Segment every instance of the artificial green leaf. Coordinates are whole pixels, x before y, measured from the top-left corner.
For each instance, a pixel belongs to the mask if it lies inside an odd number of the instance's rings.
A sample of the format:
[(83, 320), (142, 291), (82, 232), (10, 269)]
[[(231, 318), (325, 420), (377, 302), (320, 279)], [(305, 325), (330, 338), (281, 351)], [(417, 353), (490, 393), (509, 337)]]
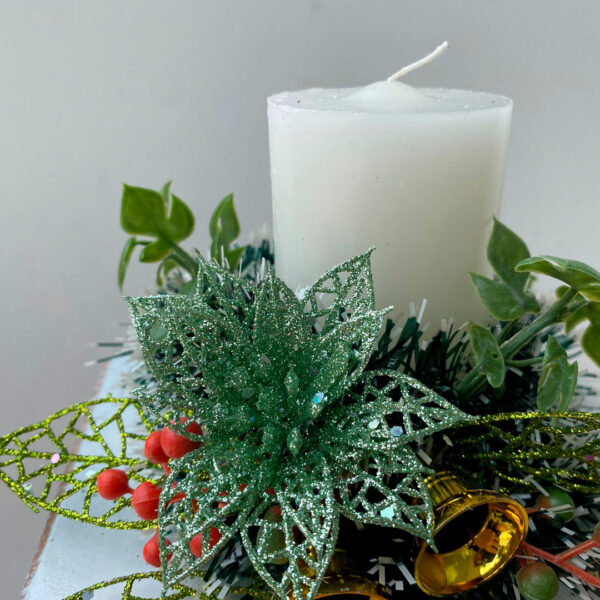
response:
[(144, 235), (156, 237), (161, 237), (164, 232), (166, 223), (166, 207), (162, 195), (158, 192), (149, 189), (129, 186), (124, 184), (121, 208), (121, 226), (125, 232), (134, 235)]
[(600, 303), (596, 302), (588, 302), (573, 312), (568, 314), (564, 320), (566, 333), (568, 334), (578, 325), (582, 322), (587, 320), (593, 325), (600, 327)]
[(577, 385), (578, 371), (578, 364), (576, 361), (571, 364), (569, 364), (565, 370), (563, 377), (563, 385), (561, 393), (561, 398), (557, 410), (559, 412), (568, 410), (570, 404), (574, 394)]
[[(383, 318), (387, 311), (371, 311), (361, 314), (356, 314), (347, 320), (339, 323), (336, 327), (321, 336), (321, 350), (324, 355), (331, 356), (337, 351), (344, 356), (341, 350), (342, 345), (351, 351), (347, 361), (348, 368), (343, 377), (334, 384), (333, 379), (330, 383), (331, 387), (327, 390), (332, 396), (337, 398), (341, 393), (343, 388), (348, 388), (360, 377), (370, 358), (377, 336), (381, 329)], [(332, 365), (338, 363), (334, 361)]]
[(161, 195), (163, 198), (166, 207), (170, 206), (171, 198), (171, 194), (170, 187), (171, 189), (172, 180), (170, 180), (164, 184), (160, 191)]
[(559, 410), (567, 409), (571, 401), (577, 380), (577, 362), (569, 366), (567, 354), (553, 336), (549, 334), (546, 346), (537, 391), (537, 406), (540, 411), (548, 411), (557, 404)]
[(525, 312), (539, 312), (540, 307), (534, 296), (526, 291), (529, 275), (525, 273), (517, 273), (514, 268), (518, 263), (529, 256), (529, 252), (523, 240), (498, 220), (494, 218), (493, 230), (487, 248), (487, 255), (490, 263), (500, 280), (496, 281), (476, 274), (471, 274), (471, 280), (482, 302), (490, 314), (498, 319), (507, 321), (517, 319)]
[(235, 247), (237, 248), (225, 249), (224, 254), (227, 261), (229, 265), (229, 268), (232, 272), (236, 269), (247, 247)]
[(524, 308), (509, 286), (502, 282), (492, 280), (480, 275), (470, 273), (471, 280), (481, 300), (485, 307), (492, 316), (503, 321), (509, 321), (521, 317), (524, 312)]
[(295, 371), (292, 366), (289, 370), (285, 378), (284, 383), (288, 397), (295, 398), (298, 393), (299, 389), (299, 379)]
[(496, 339), (488, 328), (480, 326), (470, 322), (468, 326), (468, 330), (472, 352), (477, 365), (480, 365), (489, 383), (492, 387), (497, 388), (503, 384), (505, 375), (505, 363)]
[(586, 304), (573, 312), (568, 314), (567, 315), (564, 320), (565, 328), (565, 332), (567, 335), (571, 333), (574, 328), (582, 322), (588, 319), (588, 305)]
[(494, 217), (493, 230), (487, 248), (487, 256), (490, 263), (494, 270), (508, 287), (516, 291), (520, 291), (524, 290), (528, 280), (528, 274), (516, 272), (515, 269), (516, 265), (531, 255), (524, 241), (515, 233)]
[[(228, 194), (219, 204), (213, 213), (209, 225), (209, 233), (213, 239), (218, 238), (221, 246), (228, 247), (240, 234), (240, 227), (234, 204), (233, 194)], [(213, 257), (220, 261), (220, 256), (213, 256)]]
[(160, 239), (146, 245), (140, 253), (139, 258), (140, 262), (145, 263), (152, 263), (161, 261), (171, 253), (171, 247), (168, 241)]
[(120, 290), (122, 290), (124, 280), (126, 273), (132, 254), (137, 242), (135, 237), (130, 237), (126, 242), (123, 248), (119, 262), (118, 273), (118, 285)]
[(591, 324), (599, 328), (600, 328), (600, 302), (591, 302), (587, 304), (587, 317)]
[(148, 189), (124, 185), (121, 209), (121, 226), (127, 233), (155, 237), (166, 241), (177, 242), (188, 237), (192, 233), (194, 226), (194, 217), (188, 206), (179, 198), (170, 192), (171, 182), (167, 182), (160, 192)]
[(173, 194), (171, 197), (170, 212), (167, 220), (169, 235), (169, 240), (177, 242), (183, 240), (190, 236), (194, 229), (194, 217), (192, 212), (188, 206), (178, 197)]
[(560, 397), (562, 386), (562, 371), (559, 363), (553, 362), (546, 366), (542, 372), (538, 383), (537, 402), (537, 406), (538, 410), (545, 412), (549, 411), (556, 403)]
[(218, 264), (224, 267), (228, 266), (231, 271), (235, 270), (245, 251), (245, 247), (234, 248), (230, 248), (230, 244), (240, 235), (240, 228), (233, 200), (233, 194), (230, 194), (222, 200), (213, 213), (209, 225), (209, 232), (211, 236), (211, 258)]
[(594, 289), (594, 284), (600, 283), (600, 273), (588, 265), (579, 261), (564, 259), (547, 255), (529, 258), (522, 261), (516, 266), (516, 272), (527, 273), (533, 272), (544, 274), (560, 280), (578, 290), (592, 285), (592, 289)]
[[(403, 373), (396, 371), (377, 370), (364, 372), (355, 391), (351, 391), (346, 399), (347, 418), (348, 422), (346, 435), (341, 435), (341, 426), (335, 420), (331, 422), (331, 429), (327, 434), (335, 445), (341, 447), (346, 445), (378, 452), (428, 437), (456, 422), (470, 419), (470, 417), (419, 381)], [(393, 423), (396, 428), (390, 428), (389, 423)]]
[(594, 361), (596, 365), (600, 366), (600, 326), (596, 325), (590, 325), (583, 334), (581, 342), (581, 346), (588, 356)]
[[(237, 315), (233, 317), (223, 307), (228, 297), (222, 297), (222, 304), (207, 305), (197, 293), (192, 295), (174, 294), (128, 299), (136, 332), (141, 344), (148, 369), (161, 383), (160, 395), (156, 400), (157, 405), (168, 404), (183, 411), (192, 403), (196, 406), (200, 423), (215, 421), (215, 414), (221, 411), (221, 400), (227, 396), (243, 405), (242, 391), (246, 388), (258, 389), (257, 378), (263, 370), (257, 367), (268, 368), (254, 348), (248, 329), (252, 323), (240, 321)], [(210, 401), (198, 398), (198, 389), (212, 389), (219, 397)], [(152, 333), (161, 325), (167, 332), (159, 339)], [(185, 360), (176, 360), (178, 349), (185, 354)], [(237, 428), (238, 424), (232, 423), (231, 427)], [(234, 306), (229, 311), (234, 314)]]
[(588, 300), (592, 302), (600, 302), (600, 283), (591, 283), (579, 287), (579, 293)]
[(299, 428), (295, 427), (289, 432), (287, 439), (287, 447), (293, 456), (297, 456), (302, 448), (303, 440), (302, 434)]
[(216, 236), (212, 237), (211, 242), (210, 249), (210, 253), (211, 259), (215, 262), (220, 266), (226, 267), (227, 265), (224, 264), (224, 255), (225, 247), (221, 244), (218, 233)]
[(157, 320), (154, 325), (150, 330), (149, 335), (154, 341), (159, 342), (167, 336), (168, 332), (166, 328)]
[(549, 335), (547, 341), (544, 356), (544, 360), (543, 364), (547, 364), (563, 359), (567, 360), (567, 356), (565, 351), (556, 340), (553, 335)]
[(175, 261), (168, 257), (161, 261), (161, 262), (157, 269), (156, 278), (157, 285), (162, 286), (164, 282), (164, 278), (168, 277), (170, 272), (178, 267), (178, 265)]

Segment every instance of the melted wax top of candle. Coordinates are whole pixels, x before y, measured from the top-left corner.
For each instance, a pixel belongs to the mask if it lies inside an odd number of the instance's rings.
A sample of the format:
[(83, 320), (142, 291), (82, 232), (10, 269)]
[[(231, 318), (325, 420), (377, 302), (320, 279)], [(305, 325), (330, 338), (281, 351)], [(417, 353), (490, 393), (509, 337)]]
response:
[(398, 81), (381, 81), (359, 88), (339, 88), (335, 89), (313, 88), (300, 91), (280, 93), (269, 98), (269, 105), (285, 107), (289, 111), (303, 110), (366, 113), (443, 113), (472, 112), (490, 109), (511, 107), (512, 101), (506, 97), (488, 93), (463, 90), (435, 88), (416, 88)]
[(435, 102), (434, 98), (413, 87), (398, 81), (379, 81), (353, 91), (344, 97), (342, 101), (352, 108), (380, 111), (401, 111), (425, 108)]

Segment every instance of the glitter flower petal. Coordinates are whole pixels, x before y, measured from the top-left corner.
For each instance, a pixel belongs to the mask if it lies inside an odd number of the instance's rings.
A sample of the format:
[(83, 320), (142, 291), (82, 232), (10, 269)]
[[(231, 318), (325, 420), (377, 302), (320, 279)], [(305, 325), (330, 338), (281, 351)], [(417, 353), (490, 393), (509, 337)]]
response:
[[(179, 416), (199, 421), (203, 428), (202, 445), (197, 451), (171, 462), (172, 471), (160, 497), (159, 530), (165, 587), (188, 574), (201, 572), (203, 563), (218, 553), (233, 536), (239, 535), (258, 574), (283, 599), (290, 593), (311, 600), (317, 592), (337, 540), (340, 513), (357, 521), (396, 527), (431, 541), (432, 509), (423, 478), (430, 472), (407, 445), (468, 417), (416, 380), (393, 371), (366, 371), (386, 311), (375, 311), (369, 251), (329, 271), (299, 299), (270, 271), (255, 286), (212, 264), (201, 262), (196, 292), (189, 296), (157, 296), (129, 300), (134, 323), (148, 366), (158, 383), (158, 393), (149, 406), (158, 407), (160, 416), (174, 421), (173, 427), (190, 438)], [(201, 559), (188, 549), (191, 539), (202, 535)], [(166, 550), (165, 539), (173, 530), (178, 534)], [(213, 528), (221, 534), (217, 543), (210, 542)], [(391, 427), (401, 427), (403, 436), (391, 435)], [(268, 517), (274, 510), (280, 517), (274, 521)]]

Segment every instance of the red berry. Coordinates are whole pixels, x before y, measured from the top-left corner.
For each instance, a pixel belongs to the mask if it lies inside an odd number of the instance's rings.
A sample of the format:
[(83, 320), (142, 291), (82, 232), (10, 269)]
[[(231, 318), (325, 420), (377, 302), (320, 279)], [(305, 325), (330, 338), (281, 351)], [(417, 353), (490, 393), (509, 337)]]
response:
[[(195, 557), (200, 558), (202, 555), (202, 533), (199, 533), (190, 540), (189, 547), (191, 552)], [(210, 532), (209, 549), (214, 547), (219, 541), (221, 537), (220, 533), (215, 527), (211, 527)]]
[[(167, 456), (171, 458), (179, 458), (200, 446), (199, 442), (193, 441), (165, 427), (162, 431), (161, 440), (162, 449)], [(185, 429), (189, 432), (198, 435), (202, 435), (202, 430), (199, 424), (195, 422), (191, 422)], [(186, 420), (183, 416), (179, 421), (183, 424)]]
[(97, 487), (99, 495), (103, 498), (109, 500), (114, 500), (121, 497), (125, 494), (133, 492), (129, 486), (128, 477), (124, 471), (117, 469), (109, 469), (100, 473), (97, 478)]
[[(159, 545), (158, 542), (158, 535), (156, 532), (153, 537), (144, 545), (142, 553), (145, 561), (151, 565), (158, 568), (161, 566)], [(169, 547), (170, 542), (165, 538), (165, 545)], [(166, 557), (169, 559), (171, 555), (170, 554)]]
[(155, 520), (158, 516), (158, 511), (159, 497), (161, 492), (161, 488), (149, 482), (142, 482), (133, 492), (131, 503), (134, 510), (141, 519), (148, 520)]
[(146, 440), (144, 448), (144, 454), (149, 461), (155, 464), (162, 465), (168, 462), (169, 458), (162, 449), (161, 440), (162, 434), (162, 430), (158, 430), (149, 435)]

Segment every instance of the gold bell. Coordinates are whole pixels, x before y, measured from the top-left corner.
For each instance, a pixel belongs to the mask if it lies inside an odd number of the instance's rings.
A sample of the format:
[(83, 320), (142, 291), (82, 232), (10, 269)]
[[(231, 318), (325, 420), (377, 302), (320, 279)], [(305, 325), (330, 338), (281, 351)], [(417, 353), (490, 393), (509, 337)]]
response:
[(342, 600), (389, 600), (390, 596), (386, 592), (384, 588), (362, 576), (354, 570), (343, 549), (338, 548), (334, 552), (330, 563), (326, 571), (315, 599)]
[(434, 508), (434, 539), (437, 551), (433, 550), (426, 542), (421, 541), (416, 554), (414, 576), (419, 588), (429, 595), (439, 597), (466, 591), (492, 578), (512, 559), (526, 536), (528, 528), (528, 517), (524, 508), (517, 502), (508, 497), (489, 490), (468, 490), (458, 478), (446, 471), (425, 479)]
[[(383, 587), (364, 577), (358, 573), (348, 558), (346, 551), (341, 548), (336, 548), (325, 573), (318, 591), (315, 600), (325, 599), (330, 600), (390, 600), (390, 596)], [(310, 577), (314, 577), (314, 571), (308, 568), (303, 571)], [(289, 599), (294, 600), (294, 595), (290, 594)]]

